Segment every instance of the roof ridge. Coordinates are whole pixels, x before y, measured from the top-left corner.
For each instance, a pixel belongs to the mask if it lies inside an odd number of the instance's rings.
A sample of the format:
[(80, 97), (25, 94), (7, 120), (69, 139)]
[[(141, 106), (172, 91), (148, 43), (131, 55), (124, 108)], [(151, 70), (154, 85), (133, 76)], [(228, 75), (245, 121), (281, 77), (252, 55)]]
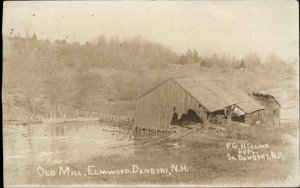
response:
[(255, 110), (263, 109), (261, 105), (259, 104), (252, 98), (236, 86), (230, 83), (226, 80), (220, 76), (212, 77), (208, 75), (197, 75), (195, 76), (185, 76), (173, 77), (175, 76), (170, 77), (164, 81), (149, 90), (137, 98), (137, 100), (142, 97), (148, 94), (170, 80), (174, 81), (179, 86), (200, 104), (209, 112), (213, 112), (224, 108), (236, 104), (241, 108), (246, 112), (249, 112)]

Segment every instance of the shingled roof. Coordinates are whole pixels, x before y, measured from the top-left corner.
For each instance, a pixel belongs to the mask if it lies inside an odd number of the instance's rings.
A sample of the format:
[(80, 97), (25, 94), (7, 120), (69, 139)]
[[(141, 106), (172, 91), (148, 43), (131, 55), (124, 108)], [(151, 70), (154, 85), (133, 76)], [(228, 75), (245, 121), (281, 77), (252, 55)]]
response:
[(223, 79), (218, 78), (198, 77), (187, 77), (183, 78), (172, 78), (177, 83), (187, 92), (193, 97), (201, 104), (207, 108), (211, 112), (216, 111), (235, 104), (242, 109), (245, 113), (250, 113), (255, 111), (264, 109), (264, 107), (258, 103), (252, 98), (237, 88), (227, 82)]

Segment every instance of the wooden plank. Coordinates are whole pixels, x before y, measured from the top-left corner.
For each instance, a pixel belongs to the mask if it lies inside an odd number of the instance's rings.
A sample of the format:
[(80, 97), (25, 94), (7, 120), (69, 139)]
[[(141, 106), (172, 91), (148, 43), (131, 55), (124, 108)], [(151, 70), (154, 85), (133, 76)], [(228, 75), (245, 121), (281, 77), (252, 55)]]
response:
[(225, 128), (224, 127), (220, 127), (212, 125), (209, 125), (208, 128), (213, 128), (219, 130), (225, 131)]

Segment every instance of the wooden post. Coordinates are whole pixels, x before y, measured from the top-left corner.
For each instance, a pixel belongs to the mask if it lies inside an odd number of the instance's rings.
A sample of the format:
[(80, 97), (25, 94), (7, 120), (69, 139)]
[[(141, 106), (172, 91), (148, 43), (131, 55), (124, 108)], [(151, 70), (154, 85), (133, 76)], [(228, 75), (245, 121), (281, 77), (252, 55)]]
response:
[(227, 121), (229, 125), (231, 125), (231, 121), (232, 111), (234, 107), (235, 106), (231, 106), (228, 108), (228, 112)]
[(210, 120), (213, 114), (209, 114), (207, 119), (207, 123), (210, 123)]
[(133, 134), (132, 130), (129, 130), (129, 141), (132, 139), (133, 135)]
[(280, 110), (278, 110), (279, 123), (279, 129), (281, 126), (281, 121), (280, 114)]

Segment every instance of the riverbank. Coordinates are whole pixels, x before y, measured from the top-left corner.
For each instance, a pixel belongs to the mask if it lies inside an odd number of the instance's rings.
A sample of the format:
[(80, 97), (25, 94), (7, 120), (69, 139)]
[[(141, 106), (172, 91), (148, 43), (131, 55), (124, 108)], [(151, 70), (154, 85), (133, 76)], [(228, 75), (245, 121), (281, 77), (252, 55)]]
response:
[[(23, 184), (38, 185), (89, 185), (111, 185), (126, 184), (130, 185), (145, 184), (167, 185), (184, 184), (210, 185), (214, 186), (221, 185), (233, 186), (237, 184), (241, 186), (266, 185), (289, 185), (297, 175), (296, 171), (298, 158), (297, 147), (294, 142), (298, 137), (298, 125), (285, 126), (285, 128), (267, 129), (259, 129), (247, 131), (239, 131), (239, 134), (230, 134), (230, 132), (221, 132), (211, 131), (202, 133), (195, 136), (186, 136), (178, 139), (164, 139), (174, 134), (141, 132), (134, 132), (134, 140), (129, 141), (126, 135), (116, 132), (102, 132), (112, 126), (96, 124), (88, 126), (83, 124), (78, 126), (78, 133), (73, 126), (65, 127), (63, 132), (60, 125), (55, 127), (53, 133), (59, 135), (53, 138), (58, 140), (53, 143), (49, 140), (50, 147), (58, 146), (55, 155), (51, 155), (37, 163), (26, 163), (17, 167), (15, 163), (9, 163), (5, 161), (5, 185), (19, 185)], [(38, 174), (38, 167), (44, 168), (45, 172)], [(111, 147), (123, 144), (131, 146), (114, 148)], [(54, 176), (46, 176), (52, 171), (56, 171)], [(34, 138), (27, 135), (24, 139), (34, 140)], [(264, 145), (262, 149), (254, 149), (258, 145)], [(29, 152), (30, 157), (38, 156)], [(37, 142), (32, 142), (33, 150)], [(22, 161), (22, 156), (18, 156), (18, 161)], [(101, 145), (102, 141), (109, 145)], [(154, 142), (162, 139), (166, 140), (159, 142)], [(243, 145), (249, 147), (244, 150)], [(47, 155), (42, 153), (40, 157)], [(59, 173), (61, 167), (63, 172)], [(242, 135), (237, 137), (233, 135)]]

